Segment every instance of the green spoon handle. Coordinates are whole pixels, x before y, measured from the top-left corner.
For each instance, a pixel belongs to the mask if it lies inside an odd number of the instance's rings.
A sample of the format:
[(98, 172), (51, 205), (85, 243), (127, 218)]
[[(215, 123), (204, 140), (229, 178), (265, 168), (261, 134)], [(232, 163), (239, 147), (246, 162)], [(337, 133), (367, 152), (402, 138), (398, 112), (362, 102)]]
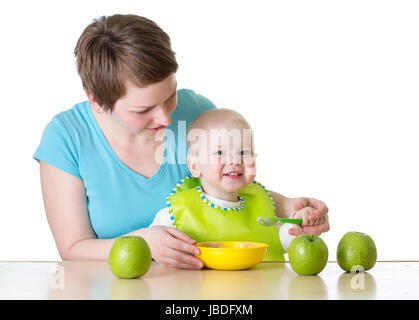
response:
[(258, 217), (257, 221), (262, 225), (266, 226), (270, 226), (274, 225), (278, 223), (287, 223), (300, 225), (303, 223), (303, 219), (289, 219), (285, 218), (269, 217)]
[(279, 222), (283, 223), (287, 223), (301, 225), (303, 221), (303, 219), (292, 219), (282, 218), (278, 218), (279, 220)]

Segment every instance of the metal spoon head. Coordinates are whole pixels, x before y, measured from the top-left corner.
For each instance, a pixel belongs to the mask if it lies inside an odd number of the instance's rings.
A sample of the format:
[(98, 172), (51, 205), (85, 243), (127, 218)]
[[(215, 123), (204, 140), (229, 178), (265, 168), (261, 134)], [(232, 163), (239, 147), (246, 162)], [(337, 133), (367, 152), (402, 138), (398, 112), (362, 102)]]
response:
[(262, 225), (265, 226), (272, 226), (278, 223), (276, 220), (269, 217), (263, 217), (259, 216), (257, 219), (257, 222)]

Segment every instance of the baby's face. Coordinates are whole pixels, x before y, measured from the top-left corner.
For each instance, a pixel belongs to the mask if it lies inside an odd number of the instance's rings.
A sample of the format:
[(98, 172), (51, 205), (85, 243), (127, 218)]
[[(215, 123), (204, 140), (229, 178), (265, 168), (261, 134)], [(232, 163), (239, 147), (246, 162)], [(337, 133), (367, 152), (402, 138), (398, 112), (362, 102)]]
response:
[(223, 128), (213, 128), (209, 130), (203, 131), (199, 134), (198, 149), (195, 155), (196, 167), (197, 171), (191, 170), (193, 176), (199, 176), (207, 193), (228, 192), (226, 193), (236, 192), (253, 181), (255, 179), (256, 171), (255, 156), (253, 148), (252, 133), (251, 129), (244, 124), (236, 124), (229, 126), (223, 126)]

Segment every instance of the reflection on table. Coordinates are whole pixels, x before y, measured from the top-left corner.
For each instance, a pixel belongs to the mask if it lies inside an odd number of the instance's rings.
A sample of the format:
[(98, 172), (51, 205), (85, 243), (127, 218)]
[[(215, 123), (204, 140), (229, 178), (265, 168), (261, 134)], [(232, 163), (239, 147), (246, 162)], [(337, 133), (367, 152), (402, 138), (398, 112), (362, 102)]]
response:
[(354, 274), (343, 272), (335, 262), (329, 262), (324, 270), (317, 276), (300, 276), (295, 274), (288, 263), (278, 262), (263, 262), (248, 270), (234, 271), (222, 271), (206, 269), (200, 270), (186, 270), (166, 268), (153, 261), (148, 273), (140, 279), (129, 280), (116, 278), (111, 272), (107, 261), (65, 261), (63, 262), (0, 262), (0, 299), (144, 299), (179, 300), (188, 299), (192, 300), (205, 299), (231, 300), (286, 299), (419, 299), (419, 262), (379, 262), (368, 272)]

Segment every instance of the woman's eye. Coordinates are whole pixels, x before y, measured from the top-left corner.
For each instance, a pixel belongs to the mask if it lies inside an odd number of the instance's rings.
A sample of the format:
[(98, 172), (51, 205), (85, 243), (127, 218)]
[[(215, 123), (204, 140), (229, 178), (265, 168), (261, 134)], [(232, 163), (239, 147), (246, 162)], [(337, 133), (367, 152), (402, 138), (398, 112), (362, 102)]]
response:
[(142, 111), (136, 111), (134, 112), (138, 115), (144, 114), (151, 110), (152, 109), (154, 108), (152, 107), (148, 107), (150, 108), (145, 109)]

